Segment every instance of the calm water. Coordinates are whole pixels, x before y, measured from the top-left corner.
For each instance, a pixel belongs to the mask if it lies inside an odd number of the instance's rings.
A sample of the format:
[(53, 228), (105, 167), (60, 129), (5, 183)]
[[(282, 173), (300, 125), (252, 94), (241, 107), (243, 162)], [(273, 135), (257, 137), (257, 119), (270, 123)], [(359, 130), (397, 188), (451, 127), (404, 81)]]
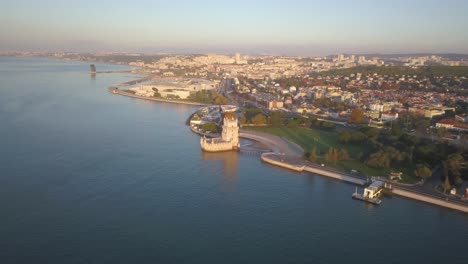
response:
[[(183, 125), (193, 107), (148, 102), (107, 93), (106, 87), (134, 78), (130, 75), (101, 74), (92, 79), (88, 73), (89, 64), (42, 59), (0, 57), (0, 263), (360, 263), (407, 263), (436, 262), (467, 263), (465, 251), (468, 243), (468, 215), (396, 197), (384, 198), (382, 207), (375, 207), (350, 199), (355, 186), (311, 175), (294, 173), (262, 164), (257, 157), (240, 155), (236, 153), (204, 154), (199, 150), (199, 139)], [(98, 70), (122, 69), (118, 66), (97, 64)]]

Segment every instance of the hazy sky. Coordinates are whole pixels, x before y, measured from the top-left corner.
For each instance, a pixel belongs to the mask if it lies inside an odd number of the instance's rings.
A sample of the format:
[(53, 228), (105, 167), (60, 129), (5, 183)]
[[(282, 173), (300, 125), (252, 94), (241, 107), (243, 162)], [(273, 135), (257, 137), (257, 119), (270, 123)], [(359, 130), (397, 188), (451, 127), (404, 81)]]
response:
[(43, 1), (1, 0), (0, 5), (0, 51), (17, 50), (108, 51), (124, 51), (154, 53), (159, 52), (267, 53), (299, 55), (321, 55), (341, 53), (394, 53), (437, 52), (468, 53), (468, 0), (390, 0), (351, 0), (347, 1), (329, 0), (324, 1), (302, 0), (275, 1), (251, 0), (208, 1), (198, 0), (188, 1), (176, 0), (154, 1), (83, 0), (79, 1)]

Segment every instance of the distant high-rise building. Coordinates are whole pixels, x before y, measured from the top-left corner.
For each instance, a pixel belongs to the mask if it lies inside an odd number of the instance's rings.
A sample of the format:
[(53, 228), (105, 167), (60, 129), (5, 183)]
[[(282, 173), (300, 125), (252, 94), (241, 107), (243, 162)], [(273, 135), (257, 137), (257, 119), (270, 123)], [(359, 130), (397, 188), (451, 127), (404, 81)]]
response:
[(351, 55), (350, 57), (350, 61), (353, 61), (354, 63), (355, 59), (355, 55)]
[(365, 56), (359, 56), (358, 61), (358, 62), (362, 64), (365, 63), (366, 63), (366, 59)]
[(236, 64), (240, 64), (241, 60), (241, 58), (240, 53), (236, 53), (235, 56), (235, 60)]

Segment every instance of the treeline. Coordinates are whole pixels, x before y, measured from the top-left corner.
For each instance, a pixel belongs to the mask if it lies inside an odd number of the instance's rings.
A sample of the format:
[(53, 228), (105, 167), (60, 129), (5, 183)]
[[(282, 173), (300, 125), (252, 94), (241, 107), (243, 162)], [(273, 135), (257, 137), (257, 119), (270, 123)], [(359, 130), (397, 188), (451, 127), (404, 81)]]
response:
[(240, 120), (241, 124), (262, 125), (267, 125), (276, 127), (280, 127), (284, 126), (290, 128), (295, 128), (299, 127), (308, 128), (313, 128), (325, 130), (330, 131), (335, 129), (336, 125), (332, 123), (326, 121), (322, 121), (312, 116), (291, 116), (286, 113), (277, 111), (273, 111), (266, 114), (259, 108), (251, 108), (243, 111), (242, 115)]
[[(328, 163), (332, 163), (335, 164), (339, 161), (345, 161), (350, 159), (350, 157), (348, 153), (345, 149), (338, 149), (330, 147), (327, 152), (324, 156), (324, 160)], [(306, 158), (307, 156), (309, 160), (313, 162), (317, 162), (318, 158), (317, 150), (315, 146), (309, 153), (306, 153)]]
[(290, 78), (284, 78), (276, 80), (277, 84), (278, 82), (280, 86), (284, 88), (288, 88), (292, 86), (299, 87), (309, 86), (307, 85), (310, 84), (310, 80), (304, 78), (296, 77), (292, 77)]
[(427, 77), (436, 76), (463, 76), (468, 77), (468, 66), (428, 66), (416, 68), (417, 69), (405, 66), (377, 66), (371, 65), (369, 66), (359, 66), (350, 68), (342, 69), (335, 69), (314, 74), (315, 76), (338, 75), (348, 75), (352, 74), (361, 73), (364, 75), (367, 75), (376, 73), (380, 75), (406, 75), (429, 76)]
[(423, 139), (406, 133), (397, 124), (391, 129), (385, 130), (364, 126), (360, 127), (356, 132), (343, 132), (339, 134), (339, 142), (343, 144), (356, 144), (368, 146), (368, 152), (359, 157), (367, 166), (374, 168), (411, 167), (415, 167), (414, 175), (418, 177), (431, 177), (433, 169), (439, 166), (444, 169), (444, 176), (451, 185), (457, 185), (462, 183), (462, 175), (461, 171), (463, 167), (467, 153), (459, 150), (446, 142), (432, 142), (427, 139)]
[(211, 90), (203, 90), (192, 93), (189, 99), (193, 101), (201, 103), (208, 104), (220, 105), (229, 104), (229, 100), (215, 91)]

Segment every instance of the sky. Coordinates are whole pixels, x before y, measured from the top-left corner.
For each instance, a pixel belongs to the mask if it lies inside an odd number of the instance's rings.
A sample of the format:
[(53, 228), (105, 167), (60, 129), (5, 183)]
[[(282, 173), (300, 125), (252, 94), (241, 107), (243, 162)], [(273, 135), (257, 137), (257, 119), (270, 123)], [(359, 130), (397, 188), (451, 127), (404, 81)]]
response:
[(317, 56), (342, 53), (461, 53), (468, 54), (468, 1), (464, 0), (381, 0), (329, 0), (323, 1), (305, 0), (271, 1), (257, 0), (216, 1), (200, 0), (152, 0), (114, 1), (102, 0), (60, 1), (44, 0), (40, 1), (10, 0), (0, 0), (0, 51), (60, 51), (170, 53), (231, 53)]

